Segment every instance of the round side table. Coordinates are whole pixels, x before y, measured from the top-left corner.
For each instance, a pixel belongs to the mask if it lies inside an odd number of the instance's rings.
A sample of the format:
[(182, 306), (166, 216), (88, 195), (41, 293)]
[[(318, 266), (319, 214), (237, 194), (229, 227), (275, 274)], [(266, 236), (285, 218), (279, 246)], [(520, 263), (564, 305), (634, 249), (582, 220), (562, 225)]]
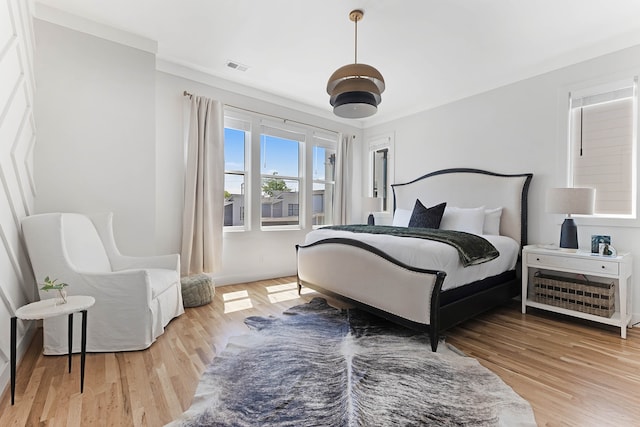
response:
[(86, 351), (86, 339), (87, 309), (95, 304), (95, 299), (90, 296), (69, 296), (66, 303), (62, 304), (57, 303), (57, 298), (48, 299), (28, 304), (17, 309), (14, 317), (11, 318), (11, 404), (14, 405), (15, 387), (16, 363), (16, 341), (17, 319), (28, 320), (38, 320), (63, 315), (68, 315), (68, 362), (69, 372), (71, 372), (72, 354), (73, 320), (73, 314), (77, 312), (82, 312), (81, 368), (81, 393), (83, 392)]

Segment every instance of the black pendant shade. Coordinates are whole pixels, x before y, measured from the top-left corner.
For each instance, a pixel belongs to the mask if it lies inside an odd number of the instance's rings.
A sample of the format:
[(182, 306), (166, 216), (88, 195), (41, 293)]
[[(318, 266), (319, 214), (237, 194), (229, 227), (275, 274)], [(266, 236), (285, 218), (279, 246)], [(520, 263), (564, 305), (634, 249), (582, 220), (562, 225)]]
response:
[(366, 117), (374, 114), (377, 110), (377, 103), (374, 95), (368, 92), (356, 91), (358, 92), (347, 92), (339, 94), (331, 104), (334, 108), (334, 113), (340, 117), (351, 118), (357, 118)]

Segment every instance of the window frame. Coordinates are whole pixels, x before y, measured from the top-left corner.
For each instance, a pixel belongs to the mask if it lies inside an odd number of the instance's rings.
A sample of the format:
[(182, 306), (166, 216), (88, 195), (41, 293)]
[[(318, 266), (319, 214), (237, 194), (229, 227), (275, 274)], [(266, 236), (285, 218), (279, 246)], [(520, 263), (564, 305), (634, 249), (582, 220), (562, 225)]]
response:
[[(259, 134), (260, 148), (260, 163), (258, 167), (260, 183), (260, 203), (262, 206), (262, 186), (263, 180), (273, 178), (274, 175), (264, 174), (262, 170), (263, 153), (262, 148), (262, 136), (267, 135), (273, 137), (290, 141), (296, 141), (298, 150), (298, 176), (285, 175), (277, 174), (278, 179), (286, 181), (297, 181), (298, 187), (297, 204), (304, 200), (305, 190), (305, 169), (304, 165), (305, 153), (305, 148), (308, 138), (307, 131), (298, 127), (285, 122), (280, 123), (262, 119)], [(304, 228), (304, 212), (306, 212), (306, 202), (299, 207), (298, 224), (265, 225), (262, 219), (262, 211), (261, 209), (259, 221), (261, 231), (284, 230), (298, 230)]]
[[(333, 149), (337, 153), (340, 132), (321, 128), (311, 125), (227, 105), (224, 107), (225, 129), (229, 119), (243, 122), (246, 127), (245, 132), (245, 187), (244, 226), (225, 226), (222, 232), (249, 232), (254, 233), (293, 230), (303, 230), (311, 228), (312, 221), (311, 214), (312, 210), (313, 179), (312, 160), (313, 150), (311, 149), (317, 138), (325, 140), (327, 147)], [(298, 141), (298, 176), (277, 175), (279, 179), (292, 180), (298, 181), (298, 225), (282, 225), (262, 226), (262, 178), (270, 176), (262, 174), (261, 161), (261, 138), (263, 127), (281, 129), (285, 136), (289, 131), (304, 136), (304, 141)]]
[[(310, 176), (311, 184), (310, 193), (311, 199), (309, 213), (309, 223), (312, 229), (316, 229), (322, 227), (335, 224), (333, 218), (335, 202), (336, 186), (336, 173), (337, 175), (336, 162), (338, 153), (337, 140), (338, 136), (337, 133), (332, 141), (332, 136), (326, 133), (314, 132), (311, 143), (310, 158), (311, 156)], [(325, 186), (325, 192), (327, 184), (328, 184), (333, 186), (333, 193), (331, 199), (331, 204), (329, 208), (331, 210), (330, 215), (331, 221), (320, 224), (313, 224), (313, 200), (314, 184), (320, 184)], [(334, 173), (333, 179), (320, 179), (316, 179), (313, 175), (313, 158), (316, 146), (333, 151), (334, 155), (333, 173)], [(325, 219), (326, 217), (327, 207), (324, 205)]]
[[(592, 216), (606, 218), (633, 219), (637, 218), (638, 209), (637, 192), (638, 187), (637, 178), (637, 130), (638, 122), (636, 117), (637, 105), (637, 77), (630, 81), (628, 80), (615, 82), (569, 93), (568, 126), (568, 165), (568, 182), (570, 187), (576, 185), (574, 181), (576, 177), (574, 161), (576, 157), (576, 148), (573, 138), (573, 133), (576, 127), (573, 122), (575, 115), (575, 110), (579, 108), (582, 109), (592, 107), (600, 106), (609, 102), (615, 102), (630, 99), (632, 103), (632, 115), (634, 115), (632, 126), (631, 145), (631, 168), (629, 180), (631, 184), (631, 189), (629, 190), (631, 209), (631, 213), (599, 213), (595, 212)], [(609, 101), (606, 100), (585, 105), (574, 106), (574, 100), (581, 101), (590, 96), (603, 96), (618, 91), (626, 90), (631, 87), (631, 97), (625, 96)]]
[[(582, 97), (590, 93), (598, 93), (623, 87), (625, 82), (627, 87), (635, 81), (634, 100), (634, 106), (633, 155), (634, 164), (632, 168), (633, 182), (636, 189), (634, 197), (640, 189), (638, 169), (640, 165), (640, 149), (638, 140), (640, 121), (640, 115), (638, 109), (638, 89), (637, 80), (640, 73), (640, 69), (618, 73), (587, 81), (565, 86), (558, 91), (558, 105), (561, 112), (561, 119), (558, 128), (558, 140), (562, 142), (559, 146), (562, 151), (561, 159), (557, 164), (558, 177), (562, 177), (562, 183), (558, 185), (550, 185), (550, 187), (559, 186), (571, 187), (573, 172), (571, 162), (572, 153), (570, 128), (571, 124), (571, 96)], [(581, 224), (588, 226), (640, 227), (640, 198), (636, 197), (634, 204), (635, 208), (635, 216), (625, 216), (605, 214), (582, 215), (574, 213), (573, 217), (580, 218)]]
[(244, 132), (244, 170), (226, 170), (226, 156), (225, 163), (224, 177), (226, 181), (226, 175), (236, 175), (243, 176), (244, 182), (244, 200), (243, 205), (240, 209), (240, 214), (243, 219), (243, 225), (239, 225), (223, 226), (223, 231), (227, 232), (247, 231), (251, 229), (251, 214), (252, 210), (246, 208), (250, 203), (251, 186), (250, 179), (250, 171), (251, 165), (250, 158), (250, 152), (252, 136), (252, 124), (250, 118), (241, 114), (236, 114), (225, 109), (224, 114), (224, 129), (222, 134), (228, 128), (238, 130)]
[[(384, 134), (372, 136), (368, 141), (367, 164), (367, 181), (366, 185), (367, 197), (374, 197), (374, 165), (376, 152), (386, 150), (386, 170), (387, 174), (386, 179), (386, 205), (381, 212), (376, 213), (376, 217), (380, 216), (383, 220), (392, 218), (394, 213), (394, 208), (393, 191), (391, 186), (395, 179), (395, 134), (392, 132)], [(368, 216), (368, 212), (362, 214)]]

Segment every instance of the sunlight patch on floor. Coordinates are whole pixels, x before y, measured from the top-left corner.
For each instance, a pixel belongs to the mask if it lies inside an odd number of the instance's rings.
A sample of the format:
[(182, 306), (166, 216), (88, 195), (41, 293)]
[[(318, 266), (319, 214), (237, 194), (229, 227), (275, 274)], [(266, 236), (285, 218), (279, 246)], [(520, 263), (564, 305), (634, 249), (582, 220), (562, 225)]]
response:
[(275, 294), (270, 294), (269, 293), (268, 298), (271, 303), (276, 303), (286, 301), (293, 300), (298, 298), (298, 294), (296, 289), (295, 291), (280, 292)]
[(266, 289), (268, 293), (273, 293), (286, 291), (291, 290), (296, 290), (297, 293), (297, 285), (294, 281), (289, 283), (283, 284), (270, 286), (266, 286)]
[(268, 293), (267, 297), (271, 303), (275, 303), (297, 299), (298, 297), (297, 286), (297, 282), (291, 282), (289, 283), (270, 286), (265, 287)]
[(243, 290), (244, 291), (240, 291), (224, 293), (222, 296), (224, 303), (224, 313), (228, 313), (240, 311), (250, 309), (254, 307), (247, 291)]
[(241, 290), (243, 291), (230, 292), (224, 293), (222, 296), (224, 301), (230, 301), (239, 299), (244, 298), (248, 298), (249, 296), (247, 291), (245, 290)]

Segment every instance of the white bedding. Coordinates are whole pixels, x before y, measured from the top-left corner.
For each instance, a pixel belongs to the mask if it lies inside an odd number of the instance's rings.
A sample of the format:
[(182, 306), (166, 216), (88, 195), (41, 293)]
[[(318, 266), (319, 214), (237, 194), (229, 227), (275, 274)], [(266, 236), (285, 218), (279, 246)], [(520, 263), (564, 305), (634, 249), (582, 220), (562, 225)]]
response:
[(519, 253), (519, 244), (514, 240), (506, 236), (490, 235), (481, 235), (487, 240), (493, 244), (500, 253), (500, 257), (485, 263), (465, 267), (461, 264), (457, 250), (453, 247), (444, 243), (423, 239), (376, 234), (358, 233), (326, 229), (319, 229), (306, 234), (305, 245), (328, 238), (347, 238), (361, 241), (381, 250), (395, 259), (412, 267), (444, 271), (447, 275), (444, 281), (442, 289), (443, 291), (489, 277), (514, 269)]

